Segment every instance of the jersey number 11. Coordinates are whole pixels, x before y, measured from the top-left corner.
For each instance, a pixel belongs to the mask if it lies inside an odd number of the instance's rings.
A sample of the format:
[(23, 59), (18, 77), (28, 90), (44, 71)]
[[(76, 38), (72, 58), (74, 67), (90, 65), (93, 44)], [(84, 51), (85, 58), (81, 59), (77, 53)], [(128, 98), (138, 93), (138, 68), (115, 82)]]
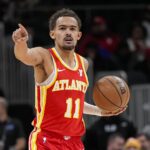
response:
[(79, 118), (80, 104), (80, 99), (79, 98), (75, 100), (75, 112), (72, 112), (73, 101), (72, 98), (68, 98), (66, 101), (67, 107), (66, 106), (66, 111), (64, 115), (65, 118)]

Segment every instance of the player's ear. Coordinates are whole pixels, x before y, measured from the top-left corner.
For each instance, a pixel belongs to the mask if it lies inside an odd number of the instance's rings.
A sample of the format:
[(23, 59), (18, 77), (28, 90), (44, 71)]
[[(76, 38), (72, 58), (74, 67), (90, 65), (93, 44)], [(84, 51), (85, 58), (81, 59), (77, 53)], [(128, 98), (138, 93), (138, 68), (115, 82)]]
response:
[(78, 39), (79, 41), (82, 35), (82, 32), (78, 32)]
[(54, 40), (55, 39), (55, 35), (53, 30), (49, 32), (50, 37)]

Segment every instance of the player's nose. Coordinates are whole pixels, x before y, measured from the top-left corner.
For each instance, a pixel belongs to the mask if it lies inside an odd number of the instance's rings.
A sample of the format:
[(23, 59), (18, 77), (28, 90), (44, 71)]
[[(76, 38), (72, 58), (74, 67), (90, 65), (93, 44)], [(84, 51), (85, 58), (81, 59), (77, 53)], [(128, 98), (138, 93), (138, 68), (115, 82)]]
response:
[(66, 29), (66, 35), (71, 35), (71, 30), (70, 29)]

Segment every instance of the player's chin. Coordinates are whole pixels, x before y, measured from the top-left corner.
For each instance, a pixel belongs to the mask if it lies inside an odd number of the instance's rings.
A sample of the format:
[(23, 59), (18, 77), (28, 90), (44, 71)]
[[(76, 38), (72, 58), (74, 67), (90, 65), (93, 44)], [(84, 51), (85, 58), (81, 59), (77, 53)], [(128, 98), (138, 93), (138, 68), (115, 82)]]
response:
[(73, 45), (64, 45), (62, 48), (64, 49), (62, 50), (71, 51), (75, 49), (75, 46)]

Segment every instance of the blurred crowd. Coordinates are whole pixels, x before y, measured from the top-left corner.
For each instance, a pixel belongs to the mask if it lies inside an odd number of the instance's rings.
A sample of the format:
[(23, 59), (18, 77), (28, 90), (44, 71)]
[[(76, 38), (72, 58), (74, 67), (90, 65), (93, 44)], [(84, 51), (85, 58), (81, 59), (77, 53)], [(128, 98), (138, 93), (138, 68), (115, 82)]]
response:
[[(94, 65), (94, 74), (103, 71), (113, 71), (122, 70), (127, 73), (129, 84), (140, 83), (146, 83), (150, 82), (150, 7), (148, 7), (143, 10), (132, 14), (131, 11), (125, 10), (123, 14), (117, 14), (119, 18), (113, 17), (111, 19), (111, 13), (105, 13), (102, 11), (92, 12), (89, 18), (84, 16), (82, 11), (77, 11), (83, 22), (82, 32), (83, 30), (83, 36), (77, 47), (77, 52), (87, 58)], [(56, 4), (65, 5), (65, 0), (55, 0), (50, 1), (44, 0), (26, 0), (22, 1), (18, 0), (0, 0), (0, 35), (3, 28), (4, 30), (6, 44), (10, 44), (11, 35), (19, 22), (23, 23), (27, 28), (30, 35), (29, 46), (35, 46), (40, 45), (49, 47), (53, 45), (48, 35), (48, 19), (52, 13), (52, 11), (43, 10), (39, 12), (35, 9), (38, 7), (52, 5)], [(122, 116), (117, 117), (101, 118), (97, 121), (89, 128), (88, 128), (85, 136), (83, 140), (85, 145), (86, 150), (150, 150), (150, 128), (145, 128), (138, 131), (135, 124)], [(4, 101), (5, 97), (0, 95), (0, 144), (1, 148), (4, 144), (5, 137), (3, 137), (6, 133), (1, 131), (6, 127), (10, 127), (9, 122), (10, 120), (3, 121), (3, 114), (7, 115), (7, 108)], [(21, 143), (22, 149), (26, 149), (24, 143), (26, 142), (23, 130), (27, 130), (21, 124), (11, 119), (11, 127), (17, 128), (18, 134), (15, 131), (11, 133), (16, 137), (11, 147), (13, 149), (17, 140), (20, 139), (24, 141)], [(66, 1), (71, 4), (71, 0)], [(28, 130), (26, 140), (28, 136), (29, 131)], [(78, 0), (74, 3), (80, 2)]]
[(103, 117), (101, 118), (97, 121), (88, 129), (87, 129), (84, 140), (85, 148), (87, 150), (150, 150), (150, 128), (144, 127), (146, 128), (141, 129), (141, 131), (138, 131), (135, 124), (131, 121), (130, 120), (125, 118), (121, 115), (117, 116), (114, 117), (114, 116), (107, 118), (108, 117)]
[[(150, 80), (150, 26), (150, 10), (148, 10), (142, 15), (144, 15), (142, 19), (138, 20), (133, 20), (128, 27), (122, 27), (127, 29), (126, 33), (122, 33), (122, 34), (118, 32), (116, 33), (114, 32), (109, 28), (107, 20), (103, 17), (101, 16), (97, 16), (93, 17), (89, 32), (86, 32), (79, 45), (79, 53), (93, 60), (94, 64), (94, 68), (95, 72), (97, 72), (107, 70), (123, 70), (127, 72), (128, 76), (132, 75), (136, 77), (136, 72), (140, 73), (141, 76), (138, 78), (143, 78), (143, 82), (148, 83)], [(138, 81), (136, 78), (134, 82)]]

